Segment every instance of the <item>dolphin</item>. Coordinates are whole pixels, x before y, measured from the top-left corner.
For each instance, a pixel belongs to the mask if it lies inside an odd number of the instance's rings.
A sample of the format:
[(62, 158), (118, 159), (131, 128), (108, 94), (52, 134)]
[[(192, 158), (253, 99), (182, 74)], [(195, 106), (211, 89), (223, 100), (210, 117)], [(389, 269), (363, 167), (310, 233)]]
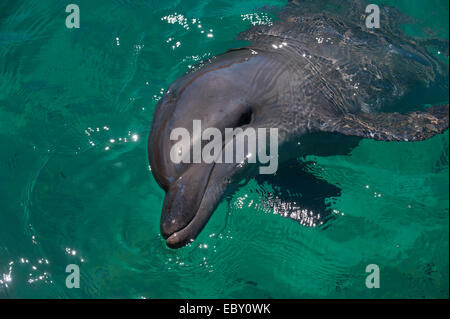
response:
[[(184, 128), (193, 134), (192, 120), (200, 120), (204, 128), (216, 128), (223, 133), (226, 128), (277, 128), (281, 164), (296, 155), (292, 150), (293, 146), (306, 141), (309, 136), (319, 136), (322, 141), (337, 135), (397, 142), (419, 141), (427, 139), (448, 129), (448, 66), (443, 56), (448, 57), (448, 40), (422, 40), (410, 37), (401, 30), (400, 23), (407, 18), (392, 7), (382, 7), (380, 11), (380, 29), (369, 29), (365, 24), (365, 3), (358, 1), (290, 1), (278, 14), (278, 19), (273, 24), (256, 26), (240, 34), (240, 38), (251, 42), (248, 46), (232, 49), (203, 63), (192, 71), (183, 75), (173, 82), (155, 108), (148, 144), (150, 165), (154, 178), (166, 194), (162, 207), (161, 232), (169, 248), (180, 248), (195, 240), (224, 196), (238, 187), (240, 181), (256, 176), (255, 165), (250, 163), (174, 163), (170, 156), (172, 148), (177, 141), (170, 138), (174, 128)], [(237, 136), (221, 142), (224, 150)], [(424, 104), (435, 105), (425, 109)], [(430, 49), (434, 45), (439, 51)]]

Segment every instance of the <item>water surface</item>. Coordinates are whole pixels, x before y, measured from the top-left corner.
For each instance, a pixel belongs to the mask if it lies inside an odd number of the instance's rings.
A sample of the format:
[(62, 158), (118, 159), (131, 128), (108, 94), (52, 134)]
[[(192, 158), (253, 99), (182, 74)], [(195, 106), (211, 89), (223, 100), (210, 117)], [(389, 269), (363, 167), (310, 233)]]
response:
[[(334, 217), (324, 228), (307, 228), (278, 215), (285, 209), (281, 192), (271, 185), (253, 180), (238, 190), (231, 199), (222, 201), (205, 229), (191, 246), (178, 250), (168, 250), (159, 232), (159, 219), (164, 194), (152, 177), (147, 158), (147, 138), (155, 105), (171, 82), (202, 60), (246, 43), (235, 40), (236, 35), (253, 24), (271, 23), (273, 6), (281, 7), (286, 1), (272, 0), (159, 1), (153, 0), (77, 1), (81, 11), (81, 29), (65, 28), (65, 1), (2, 1), (0, 8), (0, 297), (17, 298), (368, 298), (449, 298), (449, 132), (419, 143), (389, 143), (364, 140), (348, 156), (310, 157), (303, 159), (309, 172), (340, 189), (341, 196), (328, 196), (327, 202)], [(408, 32), (425, 37), (431, 34), (448, 39), (448, 1), (404, 1), (377, 1), (393, 5), (417, 19), (417, 24), (404, 26)], [(381, 289), (366, 289), (366, 265), (374, 263), (381, 267)], [(81, 270), (81, 289), (67, 289), (65, 268), (68, 264), (78, 264)], [(300, 175), (301, 162), (292, 169), (292, 179)]]

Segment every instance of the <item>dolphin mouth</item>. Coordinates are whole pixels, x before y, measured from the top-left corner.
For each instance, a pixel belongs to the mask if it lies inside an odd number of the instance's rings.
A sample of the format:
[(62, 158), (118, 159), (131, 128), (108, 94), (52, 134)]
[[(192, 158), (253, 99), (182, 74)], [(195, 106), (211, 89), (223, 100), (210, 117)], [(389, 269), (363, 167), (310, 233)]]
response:
[(166, 244), (169, 248), (176, 249), (181, 248), (193, 242), (196, 237), (200, 231), (206, 224), (206, 222), (202, 225), (196, 222), (198, 214), (198, 210), (194, 217), (187, 225), (165, 238)]
[(173, 234), (166, 239), (166, 245), (170, 248), (175, 249), (183, 247), (187, 245), (188, 243), (184, 240), (179, 240), (177, 237), (177, 232)]
[[(192, 219), (182, 228), (170, 234), (163, 235), (166, 241), (166, 245), (170, 248), (175, 249), (181, 248), (193, 242), (198, 235), (207, 223), (214, 210), (214, 209), (209, 210), (202, 208), (203, 198), (200, 206)], [(205, 196), (206, 191), (203, 195)]]
[[(195, 211), (191, 218), (187, 218), (183, 220), (183, 216), (177, 216), (176, 220), (181, 227), (171, 227), (166, 224), (161, 224), (161, 232), (165, 240), (168, 247), (175, 249), (183, 247), (194, 241), (195, 239), (207, 223), (214, 210), (209, 207), (204, 207), (210, 205), (204, 205), (205, 200), (207, 201), (208, 188), (210, 185), (210, 178), (215, 166), (215, 162), (209, 169), (206, 182), (202, 190), (202, 195), (198, 194), (200, 197), (197, 205), (192, 206), (188, 208), (185, 205), (182, 209), (187, 209), (191, 211)], [(169, 207), (169, 211), (177, 208)], [(191, 200), (185, 198), (183, 200)]]

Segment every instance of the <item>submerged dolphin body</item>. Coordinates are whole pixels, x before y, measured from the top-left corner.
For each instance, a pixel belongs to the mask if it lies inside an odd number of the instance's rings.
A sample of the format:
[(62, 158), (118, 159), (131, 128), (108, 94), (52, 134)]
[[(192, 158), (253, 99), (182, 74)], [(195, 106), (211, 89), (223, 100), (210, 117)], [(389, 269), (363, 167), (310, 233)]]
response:
[[(182, 247), (195, 239), (207, 222), (226, 192), (244, 177), (253, 176), (252, 164), (199, 163), (195, 164), (175, 164), (170, 157), (171, 147), (177, 142), (169, 139), (173, 128), (185, 128), (192, 133), (192, 120), (201, 120), (203, 127), (215, 127), (223, 133), (225, 128), (278, 128), (280, 148), (289, 150), (280, 157), (290, 154), (290, 146), (311, 135), (320, 134), (322, 140), (328, 136), (343, 135), (387, 141), (415, 141), (427, 139), (448, 129), (448, 104), (415, 111), (396, 108), (396, 105), (410, 104), (417, 107), (421, 103), (437, 103), (438, 101), (418, 101), (417, 90), (448, 99), (448, 66), (426, 48), (426, 43), (405, 35), (397, 24), (402, 16), (392, 8), (381, 8), (381, 29), (367, 29), (364, 22), (365, 6), (357, 1), (306, 1), (292, 1), (279, 14), (279, 19), (271, 25), (255, 26), (240, 36), (252, 42), (251, 46), (231, 50), (212, 59), (196, 70), (181, 77), (172, 84), (155, 109), (149, 140), (149, 159), (154, 177), (166, 193), (161, 215), (161, 232), (168, 246), (174, 248)], [(444, 49), (448, 51), (448, 42), (436, 40)], [(333, 5), (333, 13), (327, 13), (327, 5)]]

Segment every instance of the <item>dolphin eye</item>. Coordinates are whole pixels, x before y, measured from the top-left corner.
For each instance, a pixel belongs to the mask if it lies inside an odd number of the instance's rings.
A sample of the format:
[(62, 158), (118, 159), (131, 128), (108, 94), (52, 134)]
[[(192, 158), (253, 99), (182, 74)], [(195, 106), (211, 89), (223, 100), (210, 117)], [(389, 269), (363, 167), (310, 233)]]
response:
[(253, 110), (249, 109), (247, 111), (242, 114), (241, 115), (237, 123), (236, 127), (239, 127), (247, 125), (251, 123), (252, 119), (252, 111)]

